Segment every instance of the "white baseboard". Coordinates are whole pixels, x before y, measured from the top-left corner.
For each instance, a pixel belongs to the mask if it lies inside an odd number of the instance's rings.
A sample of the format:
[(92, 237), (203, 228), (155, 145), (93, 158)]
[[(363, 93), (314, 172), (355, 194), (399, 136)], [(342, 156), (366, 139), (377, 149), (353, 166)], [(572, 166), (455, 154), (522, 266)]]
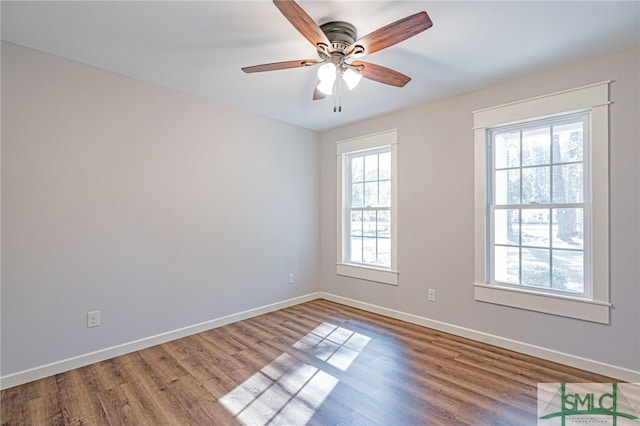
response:
[(600, 374), (631, 383), (640, 383), (640, 372), (623, 368), (529, 344), (438, 321), (399, 311), (323, 292), (316, 292), (208, 321), (190, 326), (74, 357), (0, 377), (0, 389), (5, 389), (50, 376), (146, 348), (257, 316), (316, 299), (321, 298), (364, 310), (481, 342)]
[(463, 337), (522, 353), (610, 377), (615, 379), (632, 383), (640, 383), (640, 372), (561, 352), (509, 339), (462, 327), (375, 305), (327, 293), (320, 292), (318, 297), (370, 312), (375, 313)]
[(319, 298), (319, 292), (306, 295), (267, 305), (182, 328), (104, 349), (29, 369), (0, 377), (0, 390), (5, 389), (81, 367), (160, 344), (243, 320)]

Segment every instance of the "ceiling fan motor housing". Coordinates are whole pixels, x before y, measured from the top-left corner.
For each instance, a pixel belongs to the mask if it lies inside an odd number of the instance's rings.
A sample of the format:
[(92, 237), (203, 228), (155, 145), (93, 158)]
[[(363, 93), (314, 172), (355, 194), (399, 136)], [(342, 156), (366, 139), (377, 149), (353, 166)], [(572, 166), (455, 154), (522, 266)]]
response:
[(331, 53), (339, 53), (345, 55), (347, 54), (347, 48), (357, 40), (357, 30), (352, 24), (342, 21), (332, 21), (319, 26), (331, 43), (330, 50)]

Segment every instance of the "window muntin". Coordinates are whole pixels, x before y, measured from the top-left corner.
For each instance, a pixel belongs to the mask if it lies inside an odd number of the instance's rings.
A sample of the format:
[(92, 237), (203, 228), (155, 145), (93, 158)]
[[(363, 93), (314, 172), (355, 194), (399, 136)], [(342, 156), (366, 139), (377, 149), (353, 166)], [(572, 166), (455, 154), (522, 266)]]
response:
[(585, 228), (586, 189), (585, 184), (588, 180), (588, 168), (585, 162), (589, 139), (589, 114), (584, 113), (544, 120), (526, 122), (513, 126), (488, 129), (488, 142), (489, 180), (487, 195), (489, 211), (488, 221), (489, 247), (488, 266), (490, 283), (531, 288), (540, 291), (589, 297), (591, 293), (590, 277), (585, 268), (585, 258), (588, 254), (589, 228)]
[(380, 148), (372, 149), (344, 154), (345, 168), (346, 172), (345, 179), (345, 232), (348, 237), (345, 242), (344, 262), (348, 263), (371, 266), (390, 270), (391, 264), (391, 155), (390, 146)]

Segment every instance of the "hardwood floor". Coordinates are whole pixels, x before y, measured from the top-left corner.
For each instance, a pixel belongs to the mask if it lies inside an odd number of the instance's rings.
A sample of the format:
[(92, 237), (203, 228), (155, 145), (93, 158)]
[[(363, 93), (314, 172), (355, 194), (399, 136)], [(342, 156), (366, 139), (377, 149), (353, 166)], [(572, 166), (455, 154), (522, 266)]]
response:
[(609, 378), (323, 300), (309, 302), (5, 390), (1, 394), (1, 420), (3, 425), (235, 425), (283, 424), (294, 425), (536, 425), (536, 386), (540, 382), (613, 382)]

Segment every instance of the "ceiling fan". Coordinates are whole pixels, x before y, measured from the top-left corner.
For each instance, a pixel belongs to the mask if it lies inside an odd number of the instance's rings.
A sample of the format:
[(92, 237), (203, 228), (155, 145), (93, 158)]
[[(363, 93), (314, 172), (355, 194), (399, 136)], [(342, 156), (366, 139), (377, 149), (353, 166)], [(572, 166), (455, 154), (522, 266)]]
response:
[[(241, 68), (246, 73), (251, 73), (319, 65), (318, 72), (318, 82), (313, 93), (313, 100), (318, 100), (339, 91), (343, 81), (351, 91), (362, 77), (382, 83), (402, 88), (412, 79), (397, 71), (375, 64), (351, 59), (356, 59), (394, 45), (416, 35), (432, 26), (432, 22), (427, 13), (423, 11), (406, 17), (380, 28), (365, 36), (358, 39), (356, 29), (352, 24), (341, 21), (332, 21), (319, 26), (294, 0), (273, 0), (274, 4), (291, 24), (316, 48), (319, 59), (306, 59), (269, 63)], [(341, 111), (341, 106), (334, 105), (334, 111)]]

